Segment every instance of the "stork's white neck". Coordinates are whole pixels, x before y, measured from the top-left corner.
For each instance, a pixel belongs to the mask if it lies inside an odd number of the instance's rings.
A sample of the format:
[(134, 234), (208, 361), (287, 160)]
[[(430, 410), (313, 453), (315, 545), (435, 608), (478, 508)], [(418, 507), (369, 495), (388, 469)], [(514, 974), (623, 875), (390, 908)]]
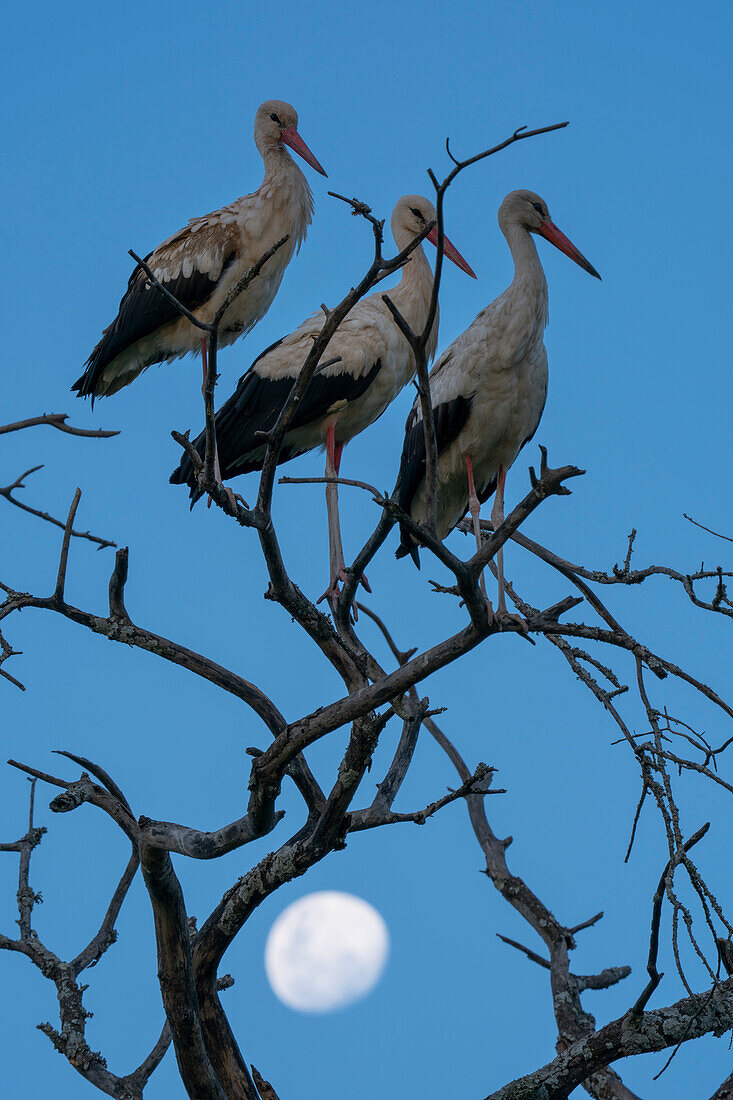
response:
[[(421, 332), (426, 324), (433, 284), (433, 272), (421, 244), (410, 255), (407, 263), (403, 268), (399, 284), (388, 294), (416, 334)], [(436, 310), (436, 316), (426, 349), (428, 363), (433, 359), (437, 347), (439, 320), (439, 310)], [(398, 227), (394, 233), (398, 251), (402, 251), (413, 239), (413, 234)]]
[(265, 173), (263, 180), (256, 194), (267, 206), (267, 226), (263, 225), (263, 230), (269, 238), (275, 239), (288, 233), (292, 243), (287, 246), (289, 255), (283, 249), (283, 257), (287, 256), (286, 263), (294, 249), (299, 249), (312, 219), (313, 201), (311, 189), (303, 172), (280, 142), (262, 142), (257, 144), (264, 163)]
[(298, 167), (281, 141), (275, 142), (262, 142), (259, 149), (265, 167), (265, 181), (283, 173), (289, 174), (294, 168), (302, 175)]
[(515, 270), (514, 279), (505, 294), (525, 300), (528, 308), (535, 314), (542, 328), (546, 326), (548, 318), (548, 289), (545, 274), (532, 236), (525, 226), (513, 221), (501, 226), (512, 255)]

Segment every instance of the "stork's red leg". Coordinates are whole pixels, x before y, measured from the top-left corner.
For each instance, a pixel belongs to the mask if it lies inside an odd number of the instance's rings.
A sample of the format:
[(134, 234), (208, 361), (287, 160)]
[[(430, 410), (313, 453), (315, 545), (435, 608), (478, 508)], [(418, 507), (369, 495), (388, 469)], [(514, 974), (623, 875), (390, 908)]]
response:
[[(338, 476), (340, 469), (340, 464), (343, 452), (344, 446), (343, 442), (334, 443), (334, 459), (333, 461), (335, 476)], [(365, 573), (361, 574), (360, 582), (366, 591), (371, 594), (371, 588)], [(341, 558), (343, 562), (343, 552), (341, 549)], [(342, 567), (342, 575), (345, 571), (345, 567)], [(340, 525), (339, 527), (339, 544), (340, 542)], [(354, 615), (356, 618), (356, 610), (354, 607)], [(336, 493), (338, 487), (334, 486)], [(345, 580), (345, 575), (341, 577)], [(338, 510), (337, 512), (337, 521), (338, 519)]]
[[(493, 531), (497, 530), (504, 520), (504, 492), (506, 477), (506, 470), (503, 466), (499, 468), (496, 491), (491, 516)], [(498, 603), (497, 610), (500, 615), (506, 615), (505, 593), (503, 563), (503, 547), (497, 551), (496, 560), (498, 587)]]
[[(340, 464), (344, 446), (343, 442), (333, 443), (333, 467), (335, 476), (338, 476), (340, 469)], [(329, 430), (330, 432), (334, 433), (333, 425)]]
[[(523, 632), (527, 633), (528, 625), (525, 619), (520, 615), (508, 613), (505, 600), (505, 586), (503, 562), (503, 547), (497, 551), (495, 559), (495, 573), (498, 584), (498, 593), (497, 618), (517, 625)], [(491, 516), (492, 527), (495, 532), (504, 521), (504, 491), (507, 471), (504, 467), (500, 467), (498, 472), (497, 485)]]
[[(237, 512), (237, 501), (241, 502), (245, 508), (249, 506), (241, 495), (233, 492), (229, 487), (223, 486), (216, 439), (214, 439), (214, 476), (216, 481), (226, 492), (235, 516)], [(202, 396), (205, 396), (205, 392), (208, 374), (208, 342), (207, 337), (201, 337), (201, 349), (203, 373), (202, 388)], [(207, 503), (207, 508), (211, 508), (211, 497), (209, 497)]]
[[(338, 503), (338, 486), (335, 482), (326, 483), (326, 497), (329, 537), (329, 559), (330, 581), (328, 588), (319, 599), (319, 603), (325, 598), (333, 606), (339, 595), (339, 581), (345, 581), (347, 577), (341, 537)], [(335, 429), (333, 424), (327, 429), (326, 450), (326, 465), (325, 478), (338, 477), (344, 446), (344, 442), (335, 442)], [(366, 591), (372, 592), (366, 577), (363, 573), (360, 580)]]
[[(480, 528), (480, 502), (476, 493), (473, 474), (471, 458), (467, 453), (466, 460), (469, 495), (469, 508), (472, 519), (474, 532), (476, 540), (477, 549), (481, 549), (482, 545), (482, 540)], [(482, 571), (479, 581), (480, 588), (489, 608), (490, 614), (493, 612), (486, 590), (484, 576)]]
[[(332, 482), (326, 484), (326, 497), (329, 537), (329, 587), (320, 599), (326, 598), (332, 606), (339, 594), (338, 582), (345, 577), (345, 566), (340, 529), (338, 506), (338, 486)], [(338, 476), (343, 448), (343, 443), (335, 443), (335, 425), (331, 424), (327, 430), (326, 451), (326, 466), (325, 473), (327, 478)]]

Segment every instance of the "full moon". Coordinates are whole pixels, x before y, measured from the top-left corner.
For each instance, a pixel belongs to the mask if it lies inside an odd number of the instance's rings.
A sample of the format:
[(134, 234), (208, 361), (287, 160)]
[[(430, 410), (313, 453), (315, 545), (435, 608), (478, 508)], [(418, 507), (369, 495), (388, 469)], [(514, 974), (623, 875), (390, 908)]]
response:
[(343, 1007), (364, 996), (374, 988), (383, 972), (389, 949), (389, 935), (383, 918), (370, 904), (351, 894), (333, 891), (311, 893), (293, 903), (280, 914), (270, 930), (265, 949), (265, 968), (270, 985), (278, 998), (291, 1008), (305, 1012), (327, 1012)]

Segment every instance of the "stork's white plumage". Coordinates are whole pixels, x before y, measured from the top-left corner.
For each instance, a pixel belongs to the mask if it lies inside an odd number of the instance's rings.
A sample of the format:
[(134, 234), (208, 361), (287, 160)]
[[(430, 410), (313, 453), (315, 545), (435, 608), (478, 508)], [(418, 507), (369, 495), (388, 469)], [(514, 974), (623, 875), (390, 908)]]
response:
[[(508, 289), (479, 314), (470, 326), (443, 353), (429, 376), (438, 451), (438, 537), (443, 540), (470, 509), (479, 546), (479, 506), (497, 490), (492, 519), (495, 526), (503, 522), (503, 495), (505, 475), (523, 446), (532, 438), (540, 422), (547, 393), (547, 358), (542, 336), (548, 320), (547, 281), (531, 234), (542, 235), (597, 279), (599, 274), (551, 221), (545, 202), (532, 191), (520, 190), (505, 196), (497, 218), (514, 260), (515, 276)], [(407, 419), (400, 471), (399, 503), (416, 521), (423, 522), (425, 502), (425, 448), (421, 407), (417, 400)], [(417, 545), (403, 528), (398, 557), (409, 553), (419, 566)], [(497, 556), (499, 583), (499, 612), (505, 613), (501, 555)]]
[[(338, 357), (340, 361), (317, 368), (285, 437), (278, 461), (282, 463), (318, 446), (328, 448), (327, 475), (338, 473), (343, 446), (380, 416), (413, 376), (416, 368), (413, 351), (399, 330), (382, 298), (385, 289), (380, 290), (356, 304), (337, 330), (321, 358), (324, 363)], [(308, 317), (296, 330), (263, 352), (239, 381), (236, 391), (216, 415), (216, 438), (222, 477), (227, 478), (261, 468), (266, 448), (261, 433), (272, 428), (295, 382), (316, 336), (324, 325), (324, 315), (320, 311)], [(398, 285), (388, 292), (391, 300), (416, 333), (426, 325), (434, 275), (421, 245), (411, 253)], [(408, 194), (396, 202), (390, 226), (399, 251), (403, 250), (436, 216), (432, 202), (420, 196)], [(335, 485), (328, 488), (332, 583), (344, 570), (335, 504)], [(189, 483), (193, 502), (200, 495), (191, 461), (186, 456), (171, 477), (172, 483)], [(445, 240), (445, 254), (472, 277), (474, 273), (449, 240)], [(438, 317), (437, 311), (426, 350), (431, 361), (437, 345)], [(205, 439), (203, 432), (193, 445), (203, 454)], [(436, 229), (426, 237), (435, 244)]]
[[(289, 146), (321, 174), (327, 175), (297, 132), (298, 115), (292, 106), (276, 99), (262, 103), (255, 114), (254, 137), (265, 167), (264, 180), (257, 190), (214, 212), (192, 220), (144, 258), (161, 284), (201, 321), (210, 322), (232, 286), (274, 244), (288, 234), (289, 240), (269, 259), (256, 279), (236, 298), (223, 317), (218, 344), (225, 347), (250, 330), (267, 312), (276, 294), (289, 261), (303, 242), (312, 219), (313, 201), (309, 183), (284, 146)], [(81, 396), (102, 397), (117, 392), (151, 364), (170, 361), (201, 349), (201, 332), (175, 310), (174, 306), (156, 289), (150, 286), (140, 266), (133, 271), (116, 317), (90, 356), (83, 375), (72, 387)]]

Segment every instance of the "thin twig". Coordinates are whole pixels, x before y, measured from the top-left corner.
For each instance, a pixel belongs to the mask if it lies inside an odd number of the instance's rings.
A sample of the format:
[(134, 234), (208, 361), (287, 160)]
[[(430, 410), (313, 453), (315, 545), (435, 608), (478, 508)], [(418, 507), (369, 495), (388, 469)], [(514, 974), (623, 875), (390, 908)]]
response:
[(683, 513), (684, 518), (697, 527), (717, 537), (726, 541), (733, 542), (733, 538), (715, 531), (693, 519), (685, 513)]
[(65, 526), (56, 585), (53, 598), (59, 603), (63, 603), (69, 550), (73, 527), (73, 523), (81, 497), (81, 489), (77, 487), (69, 511)]
[(663, 976), (657, 969), (657, 960), (659, 941), (659, 931), (662, 903), (667, 883), (668, 877), (683, 854), (687, 852), (704, 837), (710, 826), (709, 821), (695, 832), (689, 840), (685, 842), (679, 854), (670, 858), (660, 878), (653, 900), (650, 942), (647, 966), (649, 981), (635, 1003), (629, 1011), (631, 1015), (641, 1014), (653, 993), (659, 984)]
[(375, 487), (368, 483), (363, 481), (333, 476), (333, 477), (324, 476), (318, 477), (297, 477), (283, 476), (278, 479), (278, 484), (287, 484), (291, 485), (302, 484), (332, 484), (343, 485), (361, 488), (370, 493), (378, 504), (382, 504), (383, 496)]
[(68, 414), (51, 413), (4, 425), (0, 425), (0, 435), (39, 425), (47, 425), (69, 434), (84, 437), (107, 438), (119, 435), (119, 431), (96, 429), (87, 429), (77, 428), (65, 423), (68, 418)]
[[(31, 507), (13, 496), (13, 490), (25, 487), (23, 483), (24, 479), (43, 468), (42, 464), (27, 470), (16, 479), (10, 486), (0, 487), (0, 496), (2, 496), (12, 504), (22, 510), (56, 526), (63, 530), (66, 524), (46, 512)], [(99, 549), (117, 546), (113, 541), (103, 539), (88, 532), (80, 532), (72, 529), (71, 533), (72, 537), (83, 538), (98, 544)]]

